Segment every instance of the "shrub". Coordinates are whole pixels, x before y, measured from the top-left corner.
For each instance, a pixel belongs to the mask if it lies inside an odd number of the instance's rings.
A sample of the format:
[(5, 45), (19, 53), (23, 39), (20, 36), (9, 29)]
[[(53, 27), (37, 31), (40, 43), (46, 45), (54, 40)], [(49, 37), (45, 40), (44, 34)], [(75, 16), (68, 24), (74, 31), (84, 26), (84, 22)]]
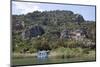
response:
[(65, 58), (69, 58), (78, 57), (82, 56), (83, 50), (82, 48), (68, 48), (61, 47), (57, 48), (51, 51), (51, 53), (53, 53), (57, 56), (55, 57)]
[(81, 48), (66, 48), (64, 52), (64, 56), (65, 58), (78, 57), (82, 54), (82, 52)]
[(41, 40), (34, 40), (32, 41), (32, 45), (35, 49), (39, 50), (41, 46)]
[(55, 49), (61, 47), (63, 47), (64, 42), (62, 40), (58, 39), (55, 41), (50, 42), (50, 44), (49, 44), (51, 49)]
[(37, 50), (34, 48), (30, 48), (29, 51), (31, 53), (35, 53)]
[(78, 48), (78, 47), (82, 48), (85, 44), (84, 45), (83, 41), (70, 40), (66, 40), (68, 41), (64, 41), (64, 47), (71, 48)]

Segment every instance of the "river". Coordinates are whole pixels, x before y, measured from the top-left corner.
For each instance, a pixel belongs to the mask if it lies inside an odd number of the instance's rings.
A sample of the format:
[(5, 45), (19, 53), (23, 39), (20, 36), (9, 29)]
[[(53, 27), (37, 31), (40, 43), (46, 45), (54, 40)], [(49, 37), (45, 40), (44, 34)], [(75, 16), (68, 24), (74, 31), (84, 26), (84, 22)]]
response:
[(95, 58), (48, 58), (38, 59), (35, 57), (26, 57), (24, 58), (13, 58), (11, 62), (12, 62), (13, 65), (31, 65), (32, 63), (32, 65), (45, 64), (49, 64), (62, 63), (68, 63), (77, 62), (90, 61), (95, 61)]

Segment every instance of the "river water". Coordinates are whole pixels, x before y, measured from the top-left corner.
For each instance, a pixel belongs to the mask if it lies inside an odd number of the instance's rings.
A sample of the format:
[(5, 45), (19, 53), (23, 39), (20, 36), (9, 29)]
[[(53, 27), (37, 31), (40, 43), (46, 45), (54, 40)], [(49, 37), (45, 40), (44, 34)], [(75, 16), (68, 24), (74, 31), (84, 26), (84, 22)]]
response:
[(12, 60), (12, 64), (15, 65), (27, 65), (34, 64), (32, 65), (45, 64), (49, 64), (62, 63), (66, 63), (77, 62), (90, 61), (95, 61), (95, 58), (46, 58), (38, 59), (35, 57), (26, 57), (24, 58), (13, 58)]

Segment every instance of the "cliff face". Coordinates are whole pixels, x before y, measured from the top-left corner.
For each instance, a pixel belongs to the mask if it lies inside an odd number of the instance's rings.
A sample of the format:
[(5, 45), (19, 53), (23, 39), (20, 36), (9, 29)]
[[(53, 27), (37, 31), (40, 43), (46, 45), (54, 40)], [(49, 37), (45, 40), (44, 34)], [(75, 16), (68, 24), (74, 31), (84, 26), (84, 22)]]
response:
[(40, 36), (45, 33), (43, 28), (40, 26), (33, 26), (33, 27), (22, 32), (22, 38), (25, 39), (31, 39), (29, 38)]

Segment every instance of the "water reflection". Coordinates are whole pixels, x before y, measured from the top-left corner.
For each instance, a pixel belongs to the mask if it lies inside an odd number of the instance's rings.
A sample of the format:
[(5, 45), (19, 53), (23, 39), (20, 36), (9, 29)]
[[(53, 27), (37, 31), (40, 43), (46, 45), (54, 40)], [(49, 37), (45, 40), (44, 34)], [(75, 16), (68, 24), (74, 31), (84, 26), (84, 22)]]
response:
[(48, 59), (48, 55), (47, 51), (43, 50), (42, 51), (38, 51), (37, 56), (37, 63), (42, 64), (40, 63), (45, 63)]
[(39, 64), (46, 63), (48, 61), (48, 57), (44, 57), (42, 58), (37, 58), (37, 63)]

